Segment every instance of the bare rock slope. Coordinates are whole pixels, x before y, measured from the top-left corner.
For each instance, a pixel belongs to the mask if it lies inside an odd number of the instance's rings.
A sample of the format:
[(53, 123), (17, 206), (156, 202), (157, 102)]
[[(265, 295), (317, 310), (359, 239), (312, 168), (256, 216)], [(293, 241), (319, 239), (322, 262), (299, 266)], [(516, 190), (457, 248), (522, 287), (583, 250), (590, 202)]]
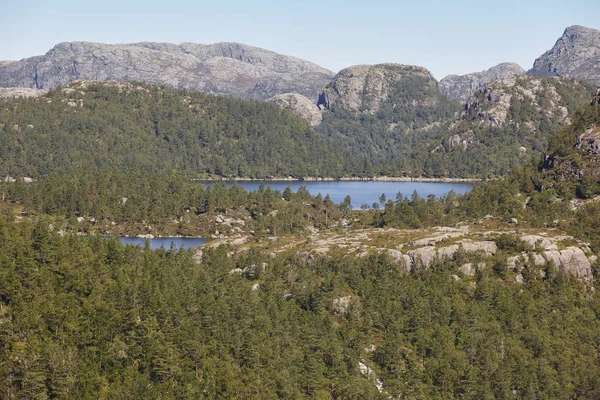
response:
[[(339, 72), (320, 95), (318, 105), (330, 110), (336, 110), (340, 109), (354, 113), (368, 113), (373, 114), (380, 110), (385, 104), (391, 100), (400, 102), (409, 103), (414, 106), (432, 106), (438, 101), (439, 88), (438, 83), (427, 69), (416, 66), (393, 64), (378, 64), (376, 65), (358, 65), (347, 68)], [(406, 104), (395, 104), (395, 108)]]
[(450, 97), (466, 102), (471, 95), (491, 82), (524, 74), (525, 70), (519, 65), (515, 63), (501, 63), (487, 70), (463, 75), (450, 75), (444, 78), (440, 82), (440, 90)]
[(283, 94), (277, 95), (267, 100), (268, 101), (282, 108), (290, 111), (307, 120), (312, 126), (316, 126), (320, 124), (323, 118), (321, 111), (316, 104), (306, 97), (295, 93), (287, 93)]
[(19, 87), (49, 89), (77, 80), (122, 81), (135, 81), (203, 91), (209, 93), (230, 95), (242, 98), (263, 100), (282, 93), (295, 92), (316, 100), (319, 92), (329, 83), (334, 73), (313, 63), (293, 57), (238, 43), (220, 43), (209, 45), (190, 43), (175, 44), (165, 43), (106, 44), (82, 42), (67, 42), (58, 44), (44, 55), (11, 62), (0, 62), (0, 87)]
[(560, 76), (576, 78), (586, 80), (594, 83), (600, 85), (600, 30), (593, 29), (580, 26), (569, 26), (564, 32), (552, 48), (536, 59), (532, 69), (528, 71), (529, 74), (542, 77), (547, 76)]

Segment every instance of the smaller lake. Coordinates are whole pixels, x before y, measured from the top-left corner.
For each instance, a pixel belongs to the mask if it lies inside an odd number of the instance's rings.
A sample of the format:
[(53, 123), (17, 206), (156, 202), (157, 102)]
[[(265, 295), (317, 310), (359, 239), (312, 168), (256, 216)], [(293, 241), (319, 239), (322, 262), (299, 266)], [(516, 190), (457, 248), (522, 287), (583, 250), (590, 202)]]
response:
[[(405, 182), (383, 181), (237, 181), (237, 183), (248, 191), (257, 191), (261, 184), (282, 192), (289, 186), (295, 192), (304, 185), (312, 196), (320, 193), (324, 198), (328, 193), (332, 201), (336, 203), (342, 203), (346, 195), (350, 195), (353, 209), (360, 209), (362, 204), (372, 205), (374, 202), (378, 202), (381, 194), (385, 194), (387, 198), (395, 201), (399, 191), (405, 197), (410, 197), (415, 190), (423, 199), (432, 194), (437, 198), (447, 194), (451, 191), (461, 194), (471, 191), (474, 183), (466, 182)], [(233, 185), (233, 181), (224, 181), (229, 186)], [(201, 183), (209, 185), (213, 183), (205, 181)]]
[(144, 247), (147, 239), (150, 241), (150, 246), (152, 250), (160, 249), (162, 247), (165, 249), (170, 249), (172, 242), (177, 250), (183, 246), (184, 249), (195, 248), (207, 242), (204, 238), (171, 237), (163, 237), (150, 239), (134, 237), (120, 237), (121, 242), (123, 245), (132, 244), (137, 246)]

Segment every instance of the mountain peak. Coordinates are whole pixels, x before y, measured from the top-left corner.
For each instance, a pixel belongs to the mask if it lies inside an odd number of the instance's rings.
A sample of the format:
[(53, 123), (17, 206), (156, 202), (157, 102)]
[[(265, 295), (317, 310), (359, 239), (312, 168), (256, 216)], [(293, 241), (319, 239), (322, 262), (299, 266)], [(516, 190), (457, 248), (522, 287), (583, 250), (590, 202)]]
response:
[(561, 76), (577, 78), (600, 84), (600, 30), (585, 27), (577, 25), (573, 25), (566, 28), (562, 36), (558, 39), (553, 47), (535, 60), (533, 67), (528, 73), (537, 76)]
[(524, 74), (525, 71), (519, 64), (510, 62), (505, 62), (497, 65), (486, 70), (472, 73), (460, 76), (456, 75), (450, 75), (444, 78), (440, 82), (440, 87), (441, 91), (450, 97), (460, 100), (464, 102), (475, 92), (491, 82)]
[(118, 81), (140, 81), (148, 83), (202, 91), (209, 93), (229, 95), (240, 98), (264, 100), (278, 94), (294, 92), (316, 100), (319, 92), (335, 76), (333, 72), (308, 61), (240, 43), (226, 42), (213, 44), (183, 43), (179, 44), (150, 42), (127, 44), (110, 44), (76, 41), (58, 43), (44, 55), (9, 63), (0, 63), (0, 87), (23, 87), (49, 89), (77, 80)]

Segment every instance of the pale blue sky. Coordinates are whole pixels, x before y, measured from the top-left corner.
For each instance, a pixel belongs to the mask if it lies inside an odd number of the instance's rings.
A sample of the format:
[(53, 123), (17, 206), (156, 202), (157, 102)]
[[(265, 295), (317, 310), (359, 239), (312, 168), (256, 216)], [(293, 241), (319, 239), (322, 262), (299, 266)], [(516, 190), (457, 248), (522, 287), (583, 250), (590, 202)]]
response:
[(567, 25), (582, 25), (600, 30), (600, 0), (555, 0), (453, 1), (431, 0), (395, 1), (371, 0), (304, 0), (204, 1), (178, 0), (164, 1), (148, 0), (126, 1), (106, 0), (89, 4), (80, 0), (0, 0), (0, 60), (11, 60), (43, 54), (59, 41), (91, 41), (109, 43), (128, 43), (142, 41), (212, 43), (222, 41), (240, 42), (307, 59), (335, 71), (351, 65), (387, 62), (419, 65), (427, 68), (439, 79), (449, 74), (461, 74), (481, 70), (506, 61), (518, 62), (526, 69), (530, 68), (535, 58), (551, 47)]

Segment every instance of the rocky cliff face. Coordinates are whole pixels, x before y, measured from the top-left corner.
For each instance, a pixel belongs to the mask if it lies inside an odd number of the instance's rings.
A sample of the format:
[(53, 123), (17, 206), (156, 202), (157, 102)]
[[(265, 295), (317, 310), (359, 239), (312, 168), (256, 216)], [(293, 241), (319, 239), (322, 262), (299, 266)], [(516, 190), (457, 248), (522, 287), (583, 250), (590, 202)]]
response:
[(560, 120), (568, 123), (570, 112), (560, 92), (568, 88), (572, 92), (579, 93), (582, 98), (589, 98), (589, 88), (577, 81), (558, 78), (543, 79), (530, 76), (522, 76), (505, 79), (491, 83), (486, 87), (473, 95), (466, 104), (460, 119), (477, 119), (480, 123), (495, 127), (502, 127), (512, 123), (525, 124), (529, 130), (534, 131), (538, 128), (543, 119), (556, 121)]
[(466, 102), (471, 95), (491, 82), (524, 74), (525, 70), (519, 65), (515, 63), (501, 63), (487, 70), (459, 76), (457, 75), (450, 75), (444, 78), (440, 82), (440, 90), (450, 97), (461, 101)]
[(178, 45), (166, 43), (143, 43), (115, 45), (81, 42), (59, 43), (44, 55), (11, 62), (0, 62), (0, 87), (20, 87), (49, 89), (77, 80), (124, 81), (142, 81), (148, 83), (203, 91), (209, 93), (222, 94), (251, 99), (266, 99), (274, 95), (289, 92), (295, 92), (316, 100), (319, 92), (333, 77), (333, 72), (301, 59), (238, 43), (220, 43), (209, 45), (186, 43)]
[(594, 83), (600, 85), (600, 30), (593, 29), (580, 26), (572, 26), (567, 28), (552, 48), (537, 59), (536, 60), (533, 67), (528, 73), (533, 75), (542, 77), (547, 76), (562, 76), (583, 79)]
[(390, 101), (397, 102), (393, 107), (410, 105), (417, 106), (426, 106), (435, 105), (438, 100), (439, 90), (438, 84), (429, 71), (421, 67), (393, 64), (380, 64), (376, 65), (358, 65), (347, 68), (339, 72), (319, 97), (318, 106), (331, 110), (344, 110), (356, 113), (367, 113), (374, 114)]
[[(562, 125), (570, 123), (570, 116), (589, 96), (591, 86), (578, 81), (565, 78), (539, 78), (531, 76), (520, 76), (500, 80), (489, 84), (469, 98), (462, 113), (450, 126), (450, 130), (456, 133), (449, 138), (449, 148), (459, 145), (466, 149), (473, 142), (478, 140), (472, 131), (484, 128), (499, 128), (507, 131), (520, 132), (519, 136), (527, 137), (539, 134), (542, 125)], [(523, 143), (522, 153), (527, 153), (530, 144)], [(576, 102), (570, 101), (572, 97), (578, 98), (582, 101)]]
[(307, 120), (312, 126), (316, 126), (320, 124), (323, 118), (322, 113), (318, 106), (316, 104), (306, 97), (295, 93), (284, 93), (286, 94), (277, 95), (267, 100), (268, 101), (282, 108), (290, 111)]

